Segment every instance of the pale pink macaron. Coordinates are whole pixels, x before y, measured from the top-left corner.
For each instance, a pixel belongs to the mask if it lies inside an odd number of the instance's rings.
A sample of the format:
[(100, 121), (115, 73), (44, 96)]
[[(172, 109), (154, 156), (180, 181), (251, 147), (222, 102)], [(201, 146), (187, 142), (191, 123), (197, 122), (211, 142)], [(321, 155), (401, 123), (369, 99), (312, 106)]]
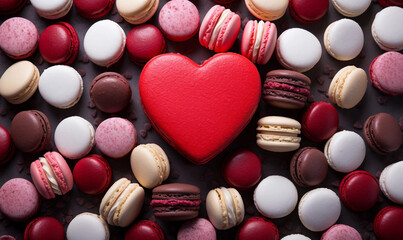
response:
[(100, 124), (96, 130), (95, 134), (95, 138), (96, 144), (100, 151), (104, 154), (112, 158), (119, 158), (123, 157), (131, 151), (137, 143), (137, 139), (136, 130), (133, 124), (129, 121), (125, 119), (118, 117), (114, 117), (105, 120)]
[(225, 52), (229, 50), (232, 46), (237, 38), (238, 34), (240, 30), (241, 22), (240, 16), (234, 13), (230, 10), (224, 7), (219, 5), (215, 5), (208, 11), (204, 18), (200, 28), (199, 35), (199, 41), (201, 45), (207, 48), (216, 52)]
[(45, 156), (31, 163), (30, 170), (31, 176), (34, 183), (39, 193), (46, 199), (51, 199), (56, 197), (56, 195), (64, 195), (72, 189), (73, 185), (73, 176), (70, 168), (64, 158), (57, 152), (48, 152), (43, 155)]
[(177, 240), (216, 240), (216, 233), (215, 229), (211, 223), (211, 222), (204, 218), (195, 218), (183, 223), (179, 229), (177, 236)]
[(362, 240), (362, 238), (359, 232), (355, 229), (347, 225), (341, 224), (338, 224), (334, 225), (329, 229), (322, 235), (321, 240), (336, 240), (334, 239), (341, 240)]
[(277, 39), (277, 28), (275, 24), (268, 21), (264, 22), (264, 21), (249, 20), (244, 29), (242, 38), (241, 47), (241, 54), (249, 59), (254, 63), (265, 64), (268, 62), (274, 51)]
[(11, 220), (20, 222), (28, 219), (34, 215), (37, 211), (40, 204), (40, 200), (39, 195), (33, 184), (29, 181), (25, 179), (21, 178), (14, 178), (7, 181), (0, 189), (0, 211)]
[(35, 25), (30, 21), (24, 18), (20, 17), (14, 17), (5, 21), (0, 27), (0, 47), (4, 52), (8, 56), (15, 59), (23, 59), (28, 57), (32, 55), (36, 50), (38, 46), (39, 40), (39, 32)]
[(187, 0), (173, 0), (166, 3), (162, 8), (159, 13), (158, 22), (161, 30), (167, 38), (173, 41), (184, 41), (189, 39), (196, 34), (199, 28), (200, 16), (198, 11), (195, 5), (191, 2)]

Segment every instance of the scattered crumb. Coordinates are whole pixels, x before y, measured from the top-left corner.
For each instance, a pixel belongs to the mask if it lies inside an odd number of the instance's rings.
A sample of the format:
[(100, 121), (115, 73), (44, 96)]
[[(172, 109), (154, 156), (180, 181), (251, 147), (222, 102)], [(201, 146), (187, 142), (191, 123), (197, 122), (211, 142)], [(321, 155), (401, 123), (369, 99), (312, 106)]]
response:
[(381, 97), (380, 95), (377, 99), (378, 103), (381, 105), (382, 105), (386, 104), (389, 98), (389, 96), (383, 95)]
[(318, 92), (323, 93), (327, 93), (328, 92), (327, 88), (326, 88), (322, 86), (323, 87), (319, 87), (317, 90)]
[(137, 120), (137, 116), (135, 112), (135, 111), (132, 110), (129, 115), (128, 118), (131, 120)]
[(332, 187), (337, 187), (338, 188), (340, 184), (340, 181), (338, 180), (334, 180), (336, 181), (333, 181), (330, 183)]
[(42, 65), (44, 61), (42, 57), (43, 56), (39, 56), (36, 60), (36, 61), (38, 65)]
[(325, 79), (321, 76), (317, 77), (316, 79), (319, 85), (323, 85), (325, 81)]
[(353, 125), (354, 128), (357, 129), (362, 129), (363, 127), (362, 123), (360, 121), (356, 121)]
[(87, 108), (92, 108), (92, 109), (96, 107), (94, 102), (91, 100), (89, 101), (87, 106), (89, 107)]
[(170, 177), (174, 179), (178, 179), (180, 175), (179, 172), (173, 169), (171, 169), (170, 176)]
[(311, 96), (308, 96), (307, 101), (308, 103), (312, 103), (315, 102), (315, 99), (313, 95), (309, 95)]
[(111, 18), (112, 20), (113, 21), (117, 23), (122, 23), (123, 22), (123, 18), (119, 15), (116, 15)]
[(254, 215), (255, 211), (253, 206), (250, 206), (245, 209), (246, 213), (250, 215)]
[(127, 69), (122, 75), (128, 80), (131, 80), (133, 76)]
[(97, 126), (103, 121), (102, 118), (98, 117), (96, 117), (93, 122), (94, 125)]
[(148, 131), (152, 130), (152, 125), (150, 123), (146, 123), (144, 124), (144, 128), (147, 132)]
[(140, 131), (140, 135), (142, 138), (146, 138), (147, 136), (147, 131), (143, 129), (141, 130)]
[(84, 76), (85, 78), (86, 72), (86, 71), (82, 69), (78, 69), (77, 71), (83, 79)]
[(84, 63), (88, 63), (89, 61), (89, 59), (87, 55), (85, 54), (84, 54), (80, 57), (79, 61), (83, 62)]

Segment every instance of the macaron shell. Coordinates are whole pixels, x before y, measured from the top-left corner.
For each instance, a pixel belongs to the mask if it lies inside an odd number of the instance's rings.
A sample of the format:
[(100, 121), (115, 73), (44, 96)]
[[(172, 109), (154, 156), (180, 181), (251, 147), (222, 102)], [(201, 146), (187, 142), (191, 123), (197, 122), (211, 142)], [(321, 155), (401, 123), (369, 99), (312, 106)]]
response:
[(39, 15), (44, 18), (49, 19), (57, 19), (62, 17), (66, 15), (70, 10), (73, 4), (73, 0), (54, 0), (50, 2), (45, 0), (32, 0), (31, 3), (35, 9), (38, 14)]
[(214, 47), (215, 52), (225, 52), (229, 50), (232, 46), (237, 38), (241, 25), (241, 20), (239, 15), (232, 12), (227, 16), (227, 17), (219, 33), (215, 44), (215, 49)]
[(54, 240), (64, 240), (65, 238), (65, 232), (62, 224), (56, 219), (52, 217), (38, 217), (30, 222), (25, 229), (24, 234), (24, 239), (31, 240), (48, 239), (50, 238)]
[(242, 55), (246, 57), (251, 60), (252, 60), (253, 48), (256, 38), (256, 32), (257, 24), (258, 24), (256, 20), (249, 20), (245, 26), (243, 32), (241, 44), (241, 51)]
[(130, 181), (129, 180), (125, 178), (120, 178), (122, 179), (117, 180), (108, 190), (105, 194), (100, 204), (99, 211), (102, 218), (106, 220), (108, 218), (108, 214), (110, 210), (117, 200), (123, 191), (130, 185)]
[(287, 0), (276, 1), (254, 0), (245, 0), (245, 3), (248, 9), (254, 16), (258, 18), (266, 21), (270, 21), (278, 19), (282, 17), (286, 11), (289, 1)]
[(341, 14), (347, 17), (355, 17), (360, 15), (366, 11), (370, 5), (371, 4), (371, 0), (357, 0), (353, 1), (347, 0), (331, 0), (332, 4), (335, 9)]
[(115, 0), (94, 0), (90, 1), (84, 0), (74, 0), (74, 4), (76, 9), (79, 14), (87, 18), (93, 19), (94, 18), (99, 18), (107, 14), (112, 8), (114, 6)]
[(401, 172), (402, 174), (403, 168), (403, 161), (399, 161), (399, 162), (392, 164), (388, 166), (382, 171), (379, 182), (380, 184), (380, 188), (384, 195), (389, 199), (394, 202), (398, 204), (403, 204), (403, 193), (401, 190), (401, 183), (403, 178)]
[(386, 51), (399, 51), (403, 49), (403, 25), (397, 23), (403, 22), (403, 8), (393, 6), (385, 8), (376, 14), (376, 15), (371, 28), (373, 38), (380, 48)]
[(260, 239), (265, 239), (278, 240), (279, 238), (279, 233), (278, 229), (274, 223), (267, 219), (262, 217), (252, 217), (244, 221), (238, 230), (236, 236), (236, 240)]
[[(214, 227), (213, 226), (207, 219), (203, 218), (196, 218), (191, 220), (190, 220), (182, 224), (178, 231), (177, 238), (177, 240), (202, 240), (200, 239), (209, 240), (216, 240), (216, 232)], [(127, 240), (129, 239), (124, 239)]]
[(7, 163), (13, 156), (15, 151), (15, 146), (13, 142), (12, 141), (11, 136), (8, 130), (2, 126), (0, 124), (0, 165)]
[(84, 212), (74, 217), (71, 221), (67, 227), (66, 234), (67, 239), (70, 240), (90, 239), (99, 240), (106, 240), (110, 239), (110, 234), (108, 226), (106, 222), (98, 215), (88, 212)]
[(201, 45), (207, 48), (208, 48), (209, 42), (215, 26), (225, 8), (224, 7), (219, 5), (215, 5), (207, 12), (200, 27), (199, 36), (199, 41)]
[(387, 206), (380, 210), (376, 216), (373, 223), (375, 236), (381, 240), (393, 240), (402, 239), (403, 237), (402, 225), (403, 219), (403, 208), (395, 206)]
[(289, 6), (290, 14), (298, 21), (304, 23), (312, 23), (319, 20), (320, 19), (325, 15), (328, 9), (329, 5), (329, 1), (327, 0), (290, 0), (289, 2)]
[(59, 153), (55, 152), (48, 152), (44, 154), (46, 161), (47, 161), (51, 167), (56, 177), (59, 187), (62, 192), (62, 194), (65, 194), (71, 190), (73, 186), (73, 176), (71, 171), (70, 168), (65, 160)]
[(116, 6), (119, 13), (126, 21), (132, 24), (141, 24), (146, 22), (147, 21), (154, 15), (158, 8), (159, 4), (159, 0), (142, 0), (138, 1), (120, 0), (116, 0)]
[(2, 1), (0, 4), (0, 14), (10, 15), (14, 14), (18, 12), (24, 7), (27, 2), (27, 0), (12, 0), (8, 1)]
[(139, 220), (134, 223), (126, 232), (124, 240), (141, 239), (158, 239), (163, 240), (165, 239), (163, 230), (161, 228), (156, 222), (149, 220)]
[(24, 60), (13, 64), (5, 71), (0, 79), (0, 94), (9, 102), (13, 104), (20, 104), (28, 100), (35, 92), (38, 86), (40, 74), (38, 69), (35, 65), (28, 61)]
[(34, 183), (36, 188), (43, 198), (47, 199), (52, 199), (56, 197), (56, 196), (52, 189), (40, 162), (41, 161), (37, 160), (33, 162), (32, 162), (30, 166), (30, 171), (31, 177)]
[(395, 6), (403, 7), (403, 3), (399, 0), (378, 0), (379, 4), (384, 7)]
[(274, 51), (276, 45), (277, 37), (277, 28), (275, 24), (274, 23), (266, 22), (264, 26), (264, 31), (261, 44), (260, 46), (259, 53), (256, 63), (258, 64), (262, 64), (262, 65), (267, 63), (271, 57)]
[(329, 229), (322, 235), (321, 240), (332, 240), (336, 239), (341, 240), (362, 240), (362, 238), (359, 232), (355, 229), (347, 225), (341, 224), (336, 224)]
[(113, 221), (116, 226), (125, 227), (129, 226), (139, 214), (143, 206), (145, 195), (144, 189), (136, 183), (133, 183), (128, 186), (129, 190), (128, 189), (127, 195), (122, 195), (118, 197), (125, 199), (117, 209), (114, 215)]

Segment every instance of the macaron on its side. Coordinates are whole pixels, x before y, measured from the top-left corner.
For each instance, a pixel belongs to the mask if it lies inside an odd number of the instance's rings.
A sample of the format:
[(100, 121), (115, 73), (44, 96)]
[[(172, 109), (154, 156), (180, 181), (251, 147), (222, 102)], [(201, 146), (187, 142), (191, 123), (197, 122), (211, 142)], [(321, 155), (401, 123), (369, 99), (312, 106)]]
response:
[(371, 0), (358, 0), (354, 1), (344, 0), (331, 0), (332, 4), (335, 9), (342, 15), (348, 17), (356, 17), (364, 13), (369, 7), (371, 3)]
[(402, 179), (401, 171), (403, 170), (403, 161), (399, 161), (386, 167), (382, 172), (379, 181), (379, 185), (382, 192), (388, 199), (395, 203), (399, 204), (403, 204), (403, 195), (401, 191), (400, 190), (400, 186)]
[(73, 0), (54, 0), (50, 2), (45, 0), (32, 0), (31, 3), (35, 9), (39, 16), (43, 17), (44, 18), (53, 20), (56, 19), (60, 18), (66, 15), (70, 10), (73, 4)]
[[(209, 48), (209, 43), (215, 27), (221, 15), (225, 9), (225, 7), (219, 5), (215, 5), (206, 14), (200, 27), (199, 36), (199, 41), (201, 45), (207, 48)], [(212, 50), (214, 49), (209, 49)]]
[(94, 0), (90, 1), (84, 0), (73, 0), (74, 2), (75, 7), (78, 13), (82, 16), (86, 18), (93, 19), (102, 17), (106, 15), (112, 8), (115, 2), (115, 0)]
[(403, 49), (403, 26), (400, 24), (395, 24), (398, 23), (403, 22), (403, 8), (394, 6), (385, 8), (376, 14), (372, 24), (371, 31), (374, 40), (378, 45), (382, 49), (386, 51), (399, 51)]
[(2, 1), (0, 4), (0, 14), (8, 15), (12, 15), (22, 10), (22, 9), (25, 5), (27, 2), (27, 0), (14, 0), (12, 1)]
[(159, 4), (159, 0), (132, 1), (128, 0), (116, 0), (116, 6), (119, 13), (126, 21), (132, 24), (136, 24), (136, 25), (144, 23), (147, 21), (154, 15), (158, 8)]
[(55, 174), (56, 180), (63, 195), (70, 191), (72, 188), (74, 183), (73, 182), (73, 176), (69, 166), (68, 165), (64, 158), (57, 152), (48, 152), (43, 155)]
[(245, 4), (249, 11), (256, 17), (262, 20), (268, 21), (272, 21), (281, 18), (285, 13), (287, 9), (289, 2), (288, 0), (270, 1), (262, 0), (245, 0)]
[[(36, 188), (40, 194), (40, 195), (46, 199), (51, 199), (56, 197), (56, 195), (53, 189), (52, 188), (51, 184), (48, 179), (44, 170), (42, 164), (39, 160), (35, 160), (37, 161), (32, 162), (30, 166), (30, 172), (31, 176)], [(53, 184), (54, 188), (58, 187), (57, 183), (56, 182), (54, 178), (53, 180)], [(50, 171), (48, 171), (49, 173), (50, 175)]]
[(261, 64), (263, 65), (267, 63), (271, 57), (274, 52), (275, 46), (276, 46), (277, 36), (277, 28), (275, 24), (270, 22), (265, 22), (264, 26), (264, 30), (261, 41), (256, 62), (257, 64)]
[(241, 20), (239, 15), (235, 13), (231, 12), (230, 12), (226, 18), (220, 30), (216, 39), (215, 44), (214, 51), (217, 52), (224, 52), (229, 50), (232, 46), (236, 40), (240, 30), (241, 24)]

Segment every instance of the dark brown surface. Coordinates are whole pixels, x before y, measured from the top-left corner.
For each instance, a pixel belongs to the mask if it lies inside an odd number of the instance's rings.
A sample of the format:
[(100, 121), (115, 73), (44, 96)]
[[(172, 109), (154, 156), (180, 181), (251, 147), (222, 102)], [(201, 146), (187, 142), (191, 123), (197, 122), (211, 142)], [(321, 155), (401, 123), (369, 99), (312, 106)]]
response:
[[(207, 164), (198, 166), (191, 163), (181, 156), (152, 129), (143, 111), (138, 93), (138, 80), (142, 67), (133, 64), (126, 53), (120, 61), (108, 69), (99, 67), (88, 61), (81, 44), (78, 58), (72, 66), (84, 77), (84, 93), (79, 103), (70, 109), (63, 110), (52, 107), (43, 100), (38, 92), (26, 103), (18, 105), (10, 105), (0, 96), (0, 124), (10, 130), (11, 119), (19, 112), (24, 110), (39, 109), (49, 117), (53, 130), (62, 119), (74, 115), (78, 115), (90, 121), (96, 126), (103, 120), (113, 115), (99, 112), (90, 101), (89, 88), (92, 78), (105, 71), (115, 71), (125, 76), (129, 81), (132, 88), (132, 102), (125, 110), (115, 115), (129, 119), (135, 126), (139, 133), (139, 144), (156, 143), (164, 149), (171, 163), (171, 174), (164, 183), (180, 182), (192, 184), (200, 188), (202, 201), (199, 216), (206, 218), (205, 199), (209, 190), (221, 186), (228, 186), (221, 175), (220, 168), (225, 156), (240, 148), (247, 148), (256, 154), (262, 161), (262, 178), (272, 175), (281, 175), (290, 179), (289, 164), (293, 153), (273, 153), (262, 150), (256, 144), (256, 123), (262, 116), (277, 115), (295, 118), (300, 121), (304, 110), (287, 110), (270, 107), (261, 101), (256, 113), (247, 127), (224, 151)], [(361, 26), (365, 34), (365, 42), (363, 52), (356, 59), (346, 62), (338, 61), (329, 56), (323, 48), (321, 61), (311, 70), (304, 73), (312, 79), (311, 92), (308, 102), (321, 101), (329, 102), (326, 93), (331, 80), (335, 73), (344, 66), (353, 65), (363, 68), (368, 73), (369, 65), (374, 58), (384, 52), (376, 45), (371, 35), (371, 25), (376, 13), (383, 8), (377, 3), (372, 3), (369, 9), (361, 16), (354, 18)], [(363, 136), (362, 125), (368, 117), (380, 112), (387, 112), (403, 123), (402, 96), (386, 96), (368, 84), (368, 89), (361, 103), (352, 109), (347, 110), (336, 107), (340, 118), (339, 129), (352, 130)], [(68, 194), (51, 200), (43, 200), (36, 216), (52, 216), (61, 221), (65, 229), (73, 217), (85, 211), (99, 214), (99, 207), (103, 194), (92, 196), (83, 193), (75, 186)], [(375, 239), (372, 224), (376, 213), (385, 206), (394, 204), (381, 194), (375, 207), (363, 213), (355, 213), (342, 206), (342, 213), (338, 222), (354, 227), (360, 232), (364, 240)], [(33, 21), (41, 32), (48, 26), (59, 21), (66, 21), (75, 27), (82, 43), (86, 30), (96, 21), (82, 18), (73, 7), (69, 14), (59, 20), (51, 21), (39, 17), (31, 5), (27, 5), (18, 15)], [(287, 12), (281, 19), (274, 21), (280, 34), (288, 28), (299, 27), (309, 30), (318, 37), (323, 47), (323, 34), (326, 28), (331, 22), (343, 18), (330, 4), (328, 13), (319, 21), (309, 25), (298, 23)], [(13, 177), (20, 177), (33, 181), (29, 175), (29, 164), (45, 153), (27, 154), (18, 151), (13, 159), (7, 164), (0, 166), (0, 186)], [(199, 64), (215, 54), (199, 44), (197, 35), (185, 42), (174, 42), (167, 40), (167, 52), (177, 52), (187, 56)], [(385, 166), (402, 159), (402, 148), (395, 152), (384, 156), (379, 155), (367, 148), (366, 159), (359, 169), (365, 170), (378, 177)], [(279, 228), (280, 237), (293, 233), (301, 233), (314, 239), (320, 239), (321, 233), (315, 233), (304, 228), (299, 219), (296, 208), (288, 217), (270, 220)], [(151, 200), (151, 190), (146, 190), (145, 203), (138, 219), (149, 219), (157, 222), (162, 228), (167, 239), (176, 239), (176, 235), (181, 223), (166, 222), (156, 219), (149, 204)], [(112, 169), (112, 183), (124, 176), (136, 182), (131, 170), (129, 156), (121, 159), (108, 159)], [(22, 223), (15, 223), (0, 215), (0, 236), (4, 234), (12, 235), (22, 240), (24, 230), (29, 221)], [(254, 216), (260, 216), (253, 203), (253, 188), (247, 191), (240, 191), (246, 208), (245, 219)], [(319, 187), (326, 187), (337, 192), (340, 181), (346, 175), (329, 169), (326, 179)], [(251, 19), (255, 19), (247, 10), (242, 0), (237, 0), (227, 6), (232, 10), (239, 13), (244, 23)], [(215, 3), (211, 0), (194, 0), (202, 20), (207, 12)], [(257, 66), (263, 81), (267, 71), (282, 68), (273, 56), (267, 65)], [(119, 22), (126, 34), (134, 27), (123, 21), (116, 10), (103, 17)], [(29, 60), (38, 66), (41, 73), (50, 65), (42, 60), (38, 51)], [(14, 61), (0, 51), (0, 73), (4, 72)], [(237, 227), (224, 231), (217, 231), (217, 239), (234, 239)], [(110, 227), (112, 239), (122, 239), (128, 228)], [(314, 143), (302, 137), (301, 147), (314, 146), (323, 151), (324, 143)], [(231, 51), (240, 53), (241, 31)], [(305, 193), (313, 188), (298, 188), (299, 199)], [(148, 23), (157, 25), (158, 11)], [(72, 170), (77, 161), (67, 160)], [(0, 23), (4, 22), (9, 16), (0, 15)], [(165, 4), (169, 0), (161, 0), (159, 9)], [(91, 153), (101, 153), (95, 148)]]
[(169, 184), (165, 184), (158, 186), (153, 189), (153, 194), (179, 194), (196, 195), (200, 194), (200, 189), (196, 186), (188, 184), (180, 183), (173, 183)]

